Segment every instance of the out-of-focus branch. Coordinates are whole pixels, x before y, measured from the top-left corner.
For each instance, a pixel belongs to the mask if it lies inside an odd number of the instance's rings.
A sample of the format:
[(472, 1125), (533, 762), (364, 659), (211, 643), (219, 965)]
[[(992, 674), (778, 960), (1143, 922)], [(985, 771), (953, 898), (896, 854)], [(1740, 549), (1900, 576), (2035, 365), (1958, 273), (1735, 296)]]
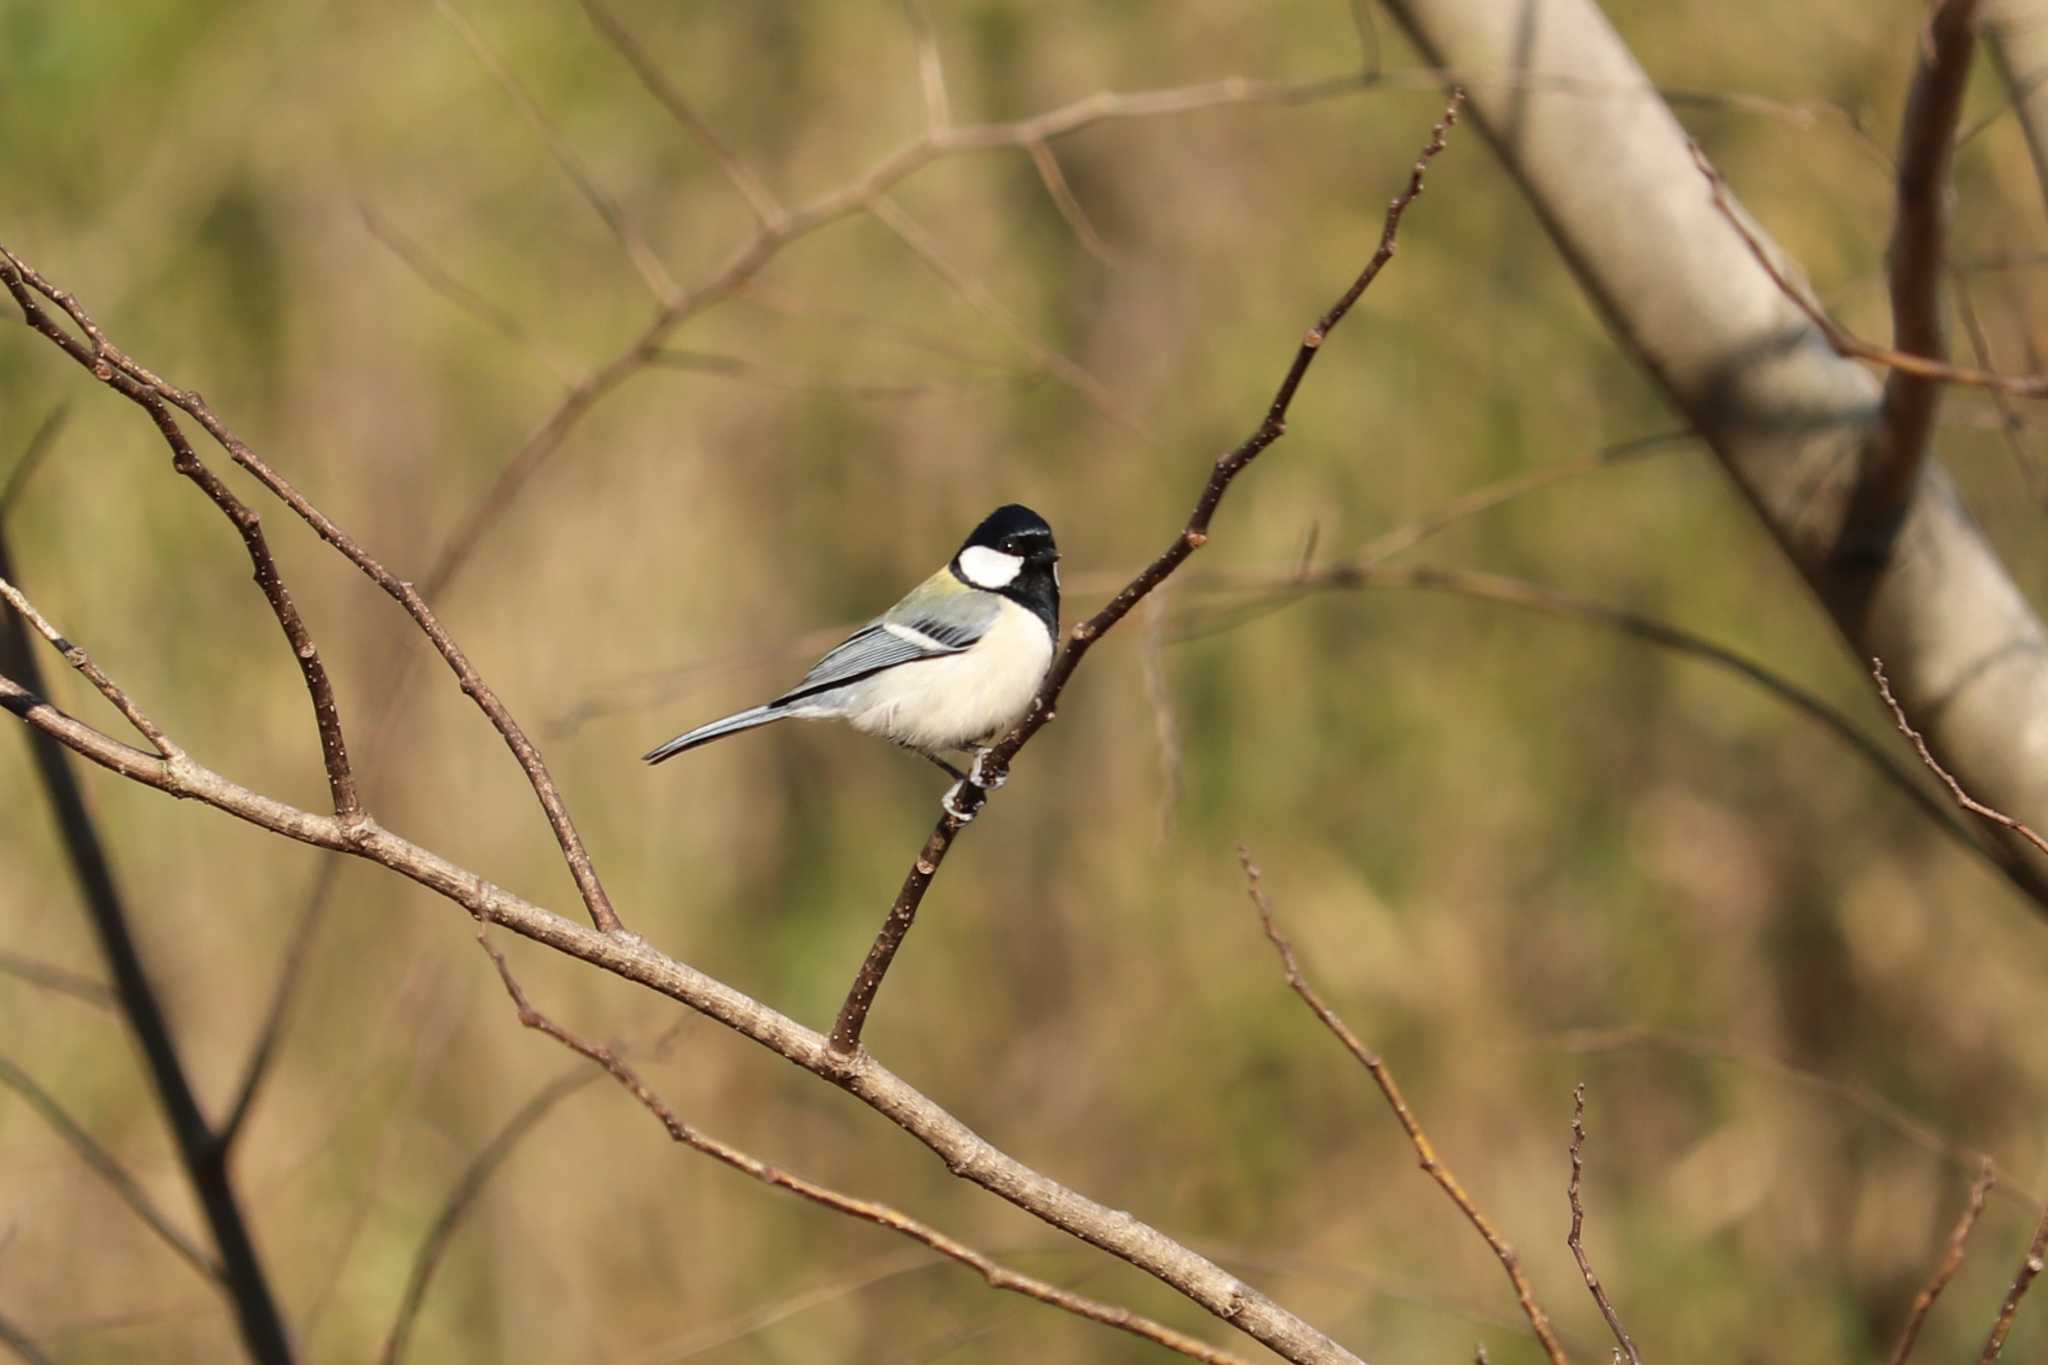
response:
[[(413, 585), (392, 574), (228, 429), (196, 392), (174, 388), (113, 345), (71, 294), (57, 288), (0, 245), (0, 280), (14, 297), (29, 325), (104, 383), (145, 410), (171, 448), (178, 471), (196, 480), (243, 534), (262, 584), (311, 689), (338, 816), (345, 825), (365, 819), (349, 777), (338, 711), (319, 656), (299, 619), (264, 543), (257, 514), (239, 501), (201, 461), (171, 414), (173, 407), (194, 419), (223, 450), (405, 610), (454, 673), (462, 689), (489, 718), (528, 777), (593, 921), (604, 932), (618, 932), (622, 927), (540, 753), (461, 650)], [(39, 305), (38, 295), (59, 307), (86, 337), (83, 342), (66, 331)]]
[(26, 1365), (55, 1365), (55, 1359), (46, 1352), (22, 1329), (4, 1316), (0, 1316), (0, 1345), (8, 1348)]
[(58, 1136), (87, 1164), (153, 1233), (206, 1279), (225, 1291), (227, 1287), (223, 1265), (180, 1230), (153, 1202), (138, 1180), (44, 1089), (5, 1056), (0, 1056), (0, 1084), (13, 1090), (45, 1119)]
[(1689, 146), (1696, 165), (1710, 186), (1713, 206), (1724, 217), (1774, 286), (1810, 321), (1837, 355), (1882, 366), (1897, 374), (1938, 384), (1954, 384), (2022, 398), (2048, 398), (2048, 372), (2014, 375), (1950, 363), (1937, 355), (1926, 355), (1865, 340), (1840, 325), (1776, 262), (1770, 249), (1732, 201), (1726, 181), (1695, 142)]
[(1992, 1164), (1986, 1160), (1971, 1186), (1965, 1208), (1951, 1234), (1943, 1259), (1928, 1282), (1916, 1295), (1899, 1339), (1889, 1360), (1889, 1365), (1905, 1365), (1913, 1350), (1929, 1312), (1962, 1263), (1968, 1241), (1983, 1211), (1995, 1178)]
[(1390, 589), (1436, 591), (1598, 625), (1707, 663), (1754, 684), (1821, 725), (1965, 847), (1997, 866), (2024, 892), (2033, 888), (2025, 865), (1997, 840), (1979, 838), (1916, 779), (1909, 765), (1894, 757), (1827, 701), (1744, 654), (1662, 620), (1539, 583), (1487, 573), (1430, 565), (1390, 565), (1370, 562), (1371, 550), (1359, 560), (1332, 563), (1308, 573), (1275, 571), (1227, 576), (1209, 585), (1256, 594), (1248, 605), (1220, 611), (1221, 620), (1203, 620), (1183, 629), (1178, 638), (1185, 639), (1237, 626), (1251, 614), (1279, 609), (1319, 592)]
[(34, 431), (22, 452), (8, 472), (4, 485), (0, 485), (0, 522), (4, 520), (19, 498), (28, 481), (55, 443), (69, 415), (69, 403), (60, 403), (53, 407)]
[[(1421, 194), (1428, 165), (1443, 149), (1463, 102), (1462, 92), (1453, 90), (1442, 117), (1411, 169), (1407, 184), (1388, 206), (1377, 249), (1350, 286), (1306, 333), (1262, 421), (1244, 441), (1216, 461), (1182, 530), (1159, 555), (1091, 617), (1074, 627), (1023, 720), (980, 758), (970, 779), (962, 784), (959, 798), (970, 821), (987, 796), (974, 779), (985, 776), (1000, 783), (1019, 750), (1053, 717), (1060, 694), (1089, 649), (1208, 540), (1211, 519), (1234, 479), (1282, 435), (1293, 398), (1328, 334), (1339, 324), (1393, 256), (1403, 215)], [(909, 871), (845, 999), (830, 1033), (835, 1050), (849, 1054), (858, 1050), (864, 1025), (878, 990), (946, 853), (966, 821), (950, 812), (942, 814)]]
[(451, 0), (436, 0), (436, 7), (475, 58), (512, 99), (578, 193), (606, 225), (655, 300), (663, 307), (675, 306), (681, 291), (668, 269), (613, 196), (603, 189), (565, 136)]
[(599, 0), (581, 0), (584, 10), (598, 32), (630, 66), (641, 83), (679, 125), (689, 132), (710, 154), (747, 203), (760, 226), (769, 229), (785, 217), (785, 210), (750, 166), (736, 155), (699, 115), (640, 42)]
[(493, 1176), (523, 1140), (561, 1101), (598, 1078), (600, 1073), (579, 1065), (542, 1087), (522, 1105), (465, 1168), (422, 1239), (413, 1261), (399, 1308), (378, 1357), (384, 1365), (393, 1365), (403, 1357), (430, 1283), (453, 1236)]
[(1017, 1293), (1094, 1322), (1122, 1330), (1209, 1365), (1248, 1365), (1241, 1359), (1120, 1306), (1088, 1298), (1006, 1267), (971, 1247), (890, 1206), (850, 1196), (774, 1166), (683, 1121), (616, 1052), (580, 1037), (533, 1007), (513, 974), (503, 953), (488, 941), (488, 920), (479, 928), (479, 943), (490, 956), (524, 1026), (536, 1030), (597, 1065), (661, 1123), (673, 1140), (752, 1178), (848, 1216), (894, 1231), (979, 1273), (992, 1288)]
[(1583, 1248), (1582, 1235), (1584, 1212), (1581, 1197), (1581, 1184), (1583, 1169), (1583, 1148), (1587, 1133), (1584, 1124), (1585, 1085), (1580, 1083), (1574, 1087), (1574, 1109), (1569, 1154), (1571, 1173), (1568, 1185), (1568, 1197), (1571, 1219), (1567, 1243), (1587, 1287), (1616, 1341), (1631, 1365), (1642, 1365), (1641, 1357), (1601, 1284)]
[(67, 995), (105, 1009), (118, 1008), (113, 992), (102, 982), (64, 968), (9, 952), (0, 951), (0, 972), (44, 989)]
[[(1850, 505), (1883, 413), (1881, 385), (1865, 368), (1835, 353), (1827, 332), (1778, 285), (1704, 191), (1683, 129), (1595, 0), (1503, 5), (1493, 0), (1388, 0), (1389, 8), (1431, 62), (1468, 73), (1475, 117), (1617, 339), (1704, 438), (1831, 617), (1856, 658), (1885, 657), (1900, 700), (1942, 760), (1982, 799), (2039, 825), (2048, 816), (2048, 681), (2048, 631), (1961, 501), (1952, 479), (1932, 461), (1917, 482), (1890, 553), (1875, 559), (1849, 541)], [(1604, 87), (1634, 87), (1643, 97), (1625, 109), (1572, 98), (1548, 84), (1566, 75)], [(2048, 905), (2048, 866), (2027, 852), (2033, 898)]]
[(2048, 7), (2039, 0), (1992, 0), (1985, 6), (1983, 32), (1991, 59), (2008, 91), (2008, 97), (2026, 143), (2044, 203), (2048, 203)]
[[(1952, 151), (1974, 50), (1977, 0), (1939, 0), (1929, 18), (1903, 120), (1896, 180), (1894, 235), (1888, 252), (1894, 347), (1902, 351), (1940, 361), (1948, 355), (1942, 307)], [(1943, 387), (1938, 381), (1894, 368), (1884, 386), (1884, 415), (1853, 511), (1851, 536), (1889, 538), (1896, 530), (1925, 459)]]
[(2044, 1211), (2026, 1254), (2023, 1258), (1992, 1327), (1980, 1357), (1980, 1365), (1990, 1365), (1998, 1359), (2025, 1296), (2034, 1280), (2048, 1265), (2048, 1211)]
[[(204, 1116), (177, 1048), (175, 1036), (130, 928), (131, 917), (99, 833), (63, 751), (65, 739), (40, 726), (30, 741), (31, 755), (112, 981), (119, 1008), (135, 1035), (184, 1172), (201, 1207), (218, 1254), (219, 1270), (210, 1274), (233, 1309), (246, 1351), (258, 1365), (290, 1365), (296, 1355), (232, 1178), (227, 1150)], [(0, 707), (28, 718), (36, 708), (26, 700), (42, 690), (41, 667), (23, 619), (34, 619), (66, 657), (120, 706), (157, 747), (153, 754), (131, 749), (72, 721), (77, 730), (141, 763), (172, 767), (188, 761), (177, 746), (168, 742), (79, 648), (60, 637), (10, 584), (7, 597), (21, 609), (0, 612)], [(14, 576), (4, 536), (0, 537), (0, 583)], [(329, 818), (338, 832), (350, 827), (349, 818), (338, 812)]]
[(1300, 997), (1316, 1017), (1370, 1075), (1415, 1150), (1420, 1167), (1442, 1189), (1481, 1236), (1505, 1270), (1522, 1311), (1552, 1365), (1565, 1365), (1566, 1355), (1546, 1313), (1536, 1301), (1533, 1288), (1514, 1251), (1439, 1157), (1380, 1055), (1368, 1047), (1307, 981), (1288, 938), (1281, 931), (1263, 887), (1261, 874), (1244, 845), (1238, 845), (1238, 857), (1247, 881), (1247, 890), (1264, 933), (1280, 957), (1287, 985)]

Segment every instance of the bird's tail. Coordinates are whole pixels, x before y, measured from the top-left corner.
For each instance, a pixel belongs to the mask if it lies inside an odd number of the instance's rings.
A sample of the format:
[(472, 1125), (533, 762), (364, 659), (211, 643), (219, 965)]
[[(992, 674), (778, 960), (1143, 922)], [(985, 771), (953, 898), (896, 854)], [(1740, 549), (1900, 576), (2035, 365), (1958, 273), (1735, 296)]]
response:
[(699, 726), (668, 741), (643, 755), (643, 760), (650, 764), (659, 763), (677, 754), (731, 734), (786, 718), (792, 713), (788, 709), (767, 705), (760, 705)]

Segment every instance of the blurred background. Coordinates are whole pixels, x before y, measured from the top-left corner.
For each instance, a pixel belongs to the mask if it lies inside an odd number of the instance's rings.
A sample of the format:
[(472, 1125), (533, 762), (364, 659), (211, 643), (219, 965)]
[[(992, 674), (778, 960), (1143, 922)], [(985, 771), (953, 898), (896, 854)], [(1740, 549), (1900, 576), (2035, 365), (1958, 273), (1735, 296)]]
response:
[[(1480, 137), (1464, 128), (1438, 163), (1391, 267), (1324, 351), (1284, 440), (1234, 488), (1196, 565), (1102, 646), (938, 881), (867, 1030), (877, 1055), (1003, 1149), (1209, 1253), (1372, 1360), (1540, 1359), (1491, 1255), (1427, 1178), (1365, 1077), (1289, 993), (1246, 899), (1236, 846), (1248, 845), (1311, 977), (1391, 1066), (1443, 1156), (1518, 1249), (1575, 1357), (1609, 1348), (1564, 1247), (1571, 1085), (1588, 1083), (1588, 1246), (1635, 1338), (1657, 1359), (1882, 1358), (1988, 1153), (2006, 1177), (1920, 1347), (1933, 1360), (1980, 1344), (2048, 1192), (2043, 917), (1840, 738), (1745, 678), (1592, 623), (1434, 591), (1288, 589), (1487, 489), (1520, 489), (1387, 561), (1508, 575), (1646, 614), (1756, 658), (1897, 751), (1866, 678), (1703, 448), (1669, 437), (1677, 423), (1593, 314)], [(1099, 122), (1050, 145), (939, 155), (872, 204), (750, 257), (750, 202), (578, 3), (0, 3), (1, 242), (82, 299), (119, 345), (215, 409), (396, 573), (429, 582), (439, 614), (542, 747), (627, 923), (660, 947), (817, 1027), (827, 1025), (935, 811), (943, 780), (923, 761), (834, 727), (778, 726), (647, 771), (652, 743), (786, 686), (821, 648), (933, 568), (990, 506), (1024, 500), (1056, 525), (1075, 619), (1167, 542), (1214, 458), (1254, 426), (1303, 329), (1360, 267), (1443, 99), (1385, 17), (1335, 0), (931, 3), (924, 13), (954, 122), (1016, 121), (1103, 91), (1282, 82), (1292, 97)], [(415, 1330), (415, 1361), (1154, 1361), (1161, 1351), (984, 1287), (972, 1274), (681, 1151), (602, 1079), (564, 1095), (513, 1151), (452, 1239)], [(579, 1063), (517, 1022), (463, 913), (373, 866), (336, 878), (236, 1172), (307, 1360), (365, 1360), (387, 1332), (420, 1240), (462, 1172), (526, 1102)], [(202, 762), (316, 810), (327, 798), (304, 693), (229, 527), (169, 467), (150, 424), (23, 328), (0, 333), (0, 471), (59, 406), (67, 420), (6, 513), (21, 586)], [(1925, 7), (1903, 0), (1741, 7), (1625, 3), (1609, 12), (1687, 124), (1848, 325), (1882, 337), (1890, 149)], [(525, 945), (507, 946), (537, 1006), (630, 1052), (683, 1116), (777, 1164), (912, 1212), (1032, 1273), (1137, 1307), (1256, 1358), (1259, 1350), (1154, 1283), (964, 1184), (857, 1102), (670, 1003)], [(781, 206), (841, 193), (926, 130), (916, 14), (893, 2), (716, 6), (609, 0), (603, 12)], [(575, 895), (522, 774), (398, 610), (219, 458), (258, 507), (336, 680), (371, 809), (388, 826), (566, 913)], [(205, 1102), (226, 1106), (326, 856), (95, 772), (83, 776)], [(0, 1312), (62, 1361), (214, 1361), (241, 1351), (224, 1308), (18, 1095), (0, 1090)], [(0, 1047), (127, 1165), (177, 1224), (204, 1236), (130, 1038), (110, 1011), (0, 973)], [(1955, 252), (1998, 361), (2022, 369), (2037, 342), (2041, 191), (1987, 64), (1965, 115)], [(0, 944), (11, 959), (104, 976), (20, 733), (0, 735)], [(2017, 461), (1982, 398), (1951, 394), (1938, 447), (2023, 585), (2048, 569), (2024, 435)], [(119, 721), (70, 675), (54, 700), (114, 731)], [(2030, 1305), (2011, 1349), (2048, 1347), (2048, 1302)], [(662, 292), (685, 305), (634, 363)]]

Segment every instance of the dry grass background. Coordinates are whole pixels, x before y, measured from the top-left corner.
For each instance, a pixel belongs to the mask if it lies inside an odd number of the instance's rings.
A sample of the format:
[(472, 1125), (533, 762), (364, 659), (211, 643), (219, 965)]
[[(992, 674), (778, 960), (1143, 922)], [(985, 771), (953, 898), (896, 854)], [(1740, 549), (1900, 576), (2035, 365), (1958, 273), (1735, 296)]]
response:
[[(1365, 1081), (1285, 990), (1244, 897), (1233, 845), (1247, 841), (1313, 978), (1394, 1067), (1443, 1153), (1516, 1245), (1579, 1359), (1607, 1345), (1563, 1247), (1571, 1082), (1590, 1083), (1590, 1249), (1652, 1359), (1881, 1359), (1961, 1204), (1974, 1164), (1907, 1136), (1900, 1115), (2044, 1195), (2048, 927), (1830, 737), (1742, 681), (1593, 627), (1413, 592), (1330, 595), (1246, 620), (1217, 615), (1216, 577), (1339, 556), (1471, 489), (1673, 425), (1590, 311), (1482, 142), (1467, 129), (1438, 166), (1395, 262), (1310, 377), (1287, 440), (1241, 482), (1155, 631), (1180, 783), (1169, 796), (1137, 620), (1088, 664), (1049, 730), (948, 864), (868, 1029), (879, 1055), (1002, 1147), (1210, 1252), (1376, 1361), (1537, 1358), (1494, 1263), (1423, 1175)], [(1250, 428), (1303, 327), (1360, 263), (1441, 97), (1401, 82), (1296, 108), (1236, 108), (1096, 127), (1057, 148), (1113, 264), (1089, 254), (1017, 152), (958, 155), (919, 173), (896, 198), (1032, 337), (1093, 375), (1144, 436), (1114, 422), (864, 215), (804, 239), (674, 341), (754, 363), (742, 377), (650, 368), (595, 409), (435, 605), (542, 745), (628, 923), (682, 958), (822, 1027), (931, 819), (940, 784), (926, 764), (824, 726), (764, 731), (649, 772), (634, 757), (657, 739), (779, 687), (830, 632), (886, 604), (996, 501), (1029, 501), (1059, 528), (1076, 609), (1087, 609), (1178, 526), (1209, 459)], [(212, 405), (391, 567), (414, 576), (573, 376), (618, 351), (652, 307), (616, 243), (443, 13), (426, 2), (0, 4), (1, 240), (84, 299), (124, 348)], [(518, 1149), (455, 1239), (420, 1324), (416, 1361), (1110, 1361), (1158, 1357), (678, 1151), (627, 1099), (602, 1084), (574, 1094)], [(422, 1230), (469, 1159), (569, 1058), (518, 1026), (460, 914), (374, 867), (348, 868), (238, 1171), (308, 1360), (363, 1360), (384, 1334)], [(170, 472), (149, 426), (21, 329), (0, 337), (0, 463), (59, 402), (71, 421), (8, 519), (24, 588), (205, 762), (260, 789), (316, 806), (324, 795), (303, 693), (225, 525)], [(1852, 326), (1881, 336), (1890, 142), (1921, 16), (1917, 4), (1820, 0), (1800, 7), (1617, 4), (1615, 20), (1739, 190)], [(1704, 452), (1681, 447), (1579, 475), (1457, 525), (1413, 557), (1536, 578), (1655, 614), (1751, 653), (1886, 732), (1866, 680)], [(848, 182), (923, 126), (911, 27), (893, 3), (619, 4), (616, 11), (710, 122), (792, 203)], [(1363, 59), (1344, 3), (1037, 3), (932, 4), (956, 118), (1014, 119), (1102, 89), (1345, 74)], [(88, 783), (203, 1092), (224, 1103), (320, 856), (94, 773)], [(965, 1186), (859, 1106), (703, 1021), (687, 1020), (649, 1074), (685, 1116), (777, 1163), (908, 1209), (1027, 1268), (1221, 1339), (1228, 1333), (1161, 1289)], [(220, 1304), (10, 1095), (0, 1098), (0, 1308), (64, 1361), (209, 1361), (237, 1354)], [(568, 1), (462, 10), (682, 282), (712, 271), (749, 229), (743, 203)], [(390, 743), (359, 768), (380, 819), (522, 893), (568, 908), (574, 895), (520, 774), (445, 676), (421, 669)], [(197, 1227), (131, 1045), (111, 1015), (0, 977), (0, 1043)], [(88, 972), (98, 965), (19, 737), (0, 739), (0, 946)], [(277, 547), (360, 731), (390, 685), (394, 644), (427, 661), (398, 612), (283, 515), (271, 516)], [(1959, 256), (2036, 248), (2040, 196), (2010, 116), (1972, 138), (1960, 162)], [(1976, 398), (1956, 396), (1942, 447), (2023, 584), (2041, 580), (2039, 511)], [(2008, 1188), (1995, 1199), (1919, 1358), (1974, 1353), (2027, 1238), (2036, 1206)], [(670, 1004), (527, 949), (514, 958), (536, 1002), (591, 1034), (646, 1046), (678, 1023)], [(520, 323), (524, 348), (438, 296), (366, 227), (366, 211)], [(1974, 277), (2001, 358), (2022, 363), (2039, 275), (2029, 267)], [(2032, 1305), (2010, 1350), (2048, 1346), (2048, 1305)], [(1378, 20), (1379, 60), (1406, 70), (1413, 54)], [(1971, 107), (1991, 115), (2001, 92), (1980, 69)]]

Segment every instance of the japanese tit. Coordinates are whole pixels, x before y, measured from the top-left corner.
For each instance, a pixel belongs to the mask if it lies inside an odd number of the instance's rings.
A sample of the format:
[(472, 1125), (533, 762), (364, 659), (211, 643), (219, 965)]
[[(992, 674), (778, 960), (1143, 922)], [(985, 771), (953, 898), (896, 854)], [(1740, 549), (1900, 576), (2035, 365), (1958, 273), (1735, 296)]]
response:
[(1059, 557), (1050, 526), (1030, 508), (1011, 503), (995, 510), (972, 531), (948, 564), (822, 657), (795, 687), (771, 701), (691, 729), (643, 755), (650, 765), (731, 734), (788, 718), (836, 718), (923, 754), (957, 779), (944, 801), (949, 813), (965, 818), (956, 801), (965, 775), (939, 755), (948, 751), (976, 750), (976, 784), (980, 784), (979, 754), (1024, 716), (1050, 666), (1058, 631)]

